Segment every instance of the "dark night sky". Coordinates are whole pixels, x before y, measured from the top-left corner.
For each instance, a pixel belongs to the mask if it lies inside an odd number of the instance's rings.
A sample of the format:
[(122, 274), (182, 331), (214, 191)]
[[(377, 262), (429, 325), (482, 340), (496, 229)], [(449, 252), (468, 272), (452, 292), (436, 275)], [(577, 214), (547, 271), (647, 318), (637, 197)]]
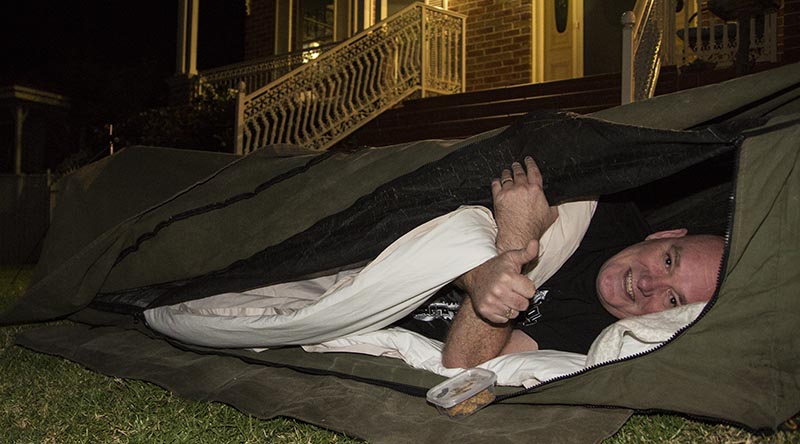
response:
[[(164, 104), (167, 92), (165, 80), (175, 73), (175, 45), (177, 29), (177, 0), (146, 0), (124, 1), (119, 0), (11, 1), (0, 21), (0, 51), (4, 60), (0, 69), (0, 86), (16, 83), (45, 89), (67, 95), (77, 104), (86, 103), (97, 113), (105, 113), (110, 120), (131, 111)], [(240, 61), (242, 52), (243, 0), (201, 0), (198, 69)]]

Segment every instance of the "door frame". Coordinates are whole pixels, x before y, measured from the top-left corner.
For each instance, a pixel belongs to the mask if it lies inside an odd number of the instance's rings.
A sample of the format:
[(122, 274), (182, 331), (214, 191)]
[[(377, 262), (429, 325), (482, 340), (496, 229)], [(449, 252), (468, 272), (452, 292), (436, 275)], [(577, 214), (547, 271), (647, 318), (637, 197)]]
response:
[[(545, 19), (545, 1), (553, 1), (551, 0), (532, 1), (532, 27), (531, 58), (532, 62), (531, 77), (531, 83), (540, 83), (545, 81), (544, 74), (544, 68), (545, 58), (544, 49), (545, 31), (544, 27)], [(584, 40), (584, 7), (583, 0), (570, 0), (570, 14), (569, 18), (572, 22), (573, 43), (572, 52), (572, 58), (575, 62), (573, 66), (572, 78), (582, 77), (584, 58), (583, 54)]]

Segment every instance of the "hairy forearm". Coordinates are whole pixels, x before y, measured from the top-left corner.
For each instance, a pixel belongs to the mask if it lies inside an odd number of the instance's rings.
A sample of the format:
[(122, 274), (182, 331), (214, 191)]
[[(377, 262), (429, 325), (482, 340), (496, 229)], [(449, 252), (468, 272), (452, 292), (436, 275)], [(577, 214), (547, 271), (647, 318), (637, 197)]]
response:
[(448, 368), (471, 368), (499, 355), (507, 343), (512, 331), (510, 323), (501, 325), (489, 323), (479, 318), (475, 311), (469, 298), (466, 298), (455, 318), (448, 335), (443, 352), (442, 361), (443, 365)]
[(495, 244), (498, 254), (501, 254), (507, 251), (516, 250), (524, 248), (531, 239), (517, 233), (509, 232), (509, 230), (498, 229), (498, 233), (496, 239)]
[(517, 229), (516, 227), (498, 223), (498, 230), (495, 241), (495, 245), (499, 254), (501, 254), (507, 251), (516, 250), (525, 248), (531, 240), (540, 240), (546, 231), (558, 217), (558, 211), (556, 207), (553, 207), (548, 210), (548, 223), (539, 227), (526, 230)]
[(493, 180), (492, 187), (494, 214), (498, 229), (496, 245), (500, 253), (507, 251), (525, 248), (528, 242), (534, 240), (538, 241), (545, 231), (557, 219), (557, 210), (550, 206), (543, 192), (542, 176), (533, 158), (527, 157), (525, 161), (525, 168), (518, 162), (514, 162), (509, 169), (503, 170), (501, 177)]

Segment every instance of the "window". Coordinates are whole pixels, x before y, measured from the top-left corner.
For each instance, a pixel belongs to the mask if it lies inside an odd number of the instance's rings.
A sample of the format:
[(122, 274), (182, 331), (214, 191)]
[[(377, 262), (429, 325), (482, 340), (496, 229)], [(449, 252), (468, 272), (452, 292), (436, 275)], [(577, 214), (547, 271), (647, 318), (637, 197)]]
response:
[(334, 8), (335, 0), (296, 0), (295, 7), (295, 24), (294, 28), (296, 32), (295, 49), (316, 47), (322, 44), (334, 41)]

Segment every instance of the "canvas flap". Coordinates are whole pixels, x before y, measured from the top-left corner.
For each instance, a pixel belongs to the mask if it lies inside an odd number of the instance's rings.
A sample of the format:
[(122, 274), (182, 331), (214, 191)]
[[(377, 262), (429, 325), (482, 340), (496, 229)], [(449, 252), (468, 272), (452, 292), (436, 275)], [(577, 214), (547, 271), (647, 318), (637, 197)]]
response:
[[(334, 158), (323, 159), (299, 173), (259, 188), (258, 194), (232, 195), (221, 205), (213, 204), (213, 211), (200, 199), (197, 211), (187, 217), (161, 211), (159, 221), (137, 222), (127, 233), (131, 246), (122, 251), (95, 301), (109, 305), (132, 305), (137, 308), (166, 305), (232, 291), (236, 292), (325, 274), (371, 260), (396, 239), (421, 224), (468, 204), (491, 207), (490, 180), (515, 160), (530, 155), (535, 157), (545, 179), (544, 189), (552, 204), (589, 195), (614, 193), (656, 180), (735, 149), (738, 143), (737, 129), (723, 126), (692, 131), (664, 131), (617, 124), (567, 113), (533, 112), (493, 137), (462, 142), (460, 148), (411, 172), (386, 181), (328, 216), (318, 210), (339, 199), (339, 194), (352, 195), (358, 190), (363, 192), (369, 177), (377, 167), (358, 170), (359, 186), (350, 186), (346, 175), (329, 190), (320, 191), (316, 183), (340, 175), (324, 173), (335, 167)], [(353, 154), (339, 169), (356, 168), (352, 164), (372, 157), (384, 149)], [(120, 278), (129, 284), (136, 276), (151, 279), (145, 288), (120, 287)], [(227, 256), (227, 267), (204, 273), (208, 261), (217, 260)], [(298, 231), (284, 240), (270, 235), (287, 225)], [(293, 190), (298, 192), (299, 211), (289, 211), (283, 201), (296, 199)], [(168, 271), (185, 278), (166, 281)], [(313, 219), (309, 213), (319, 218), (308, 227), (300, 221)], [(438, 145), (430, 141), (418, 145), (432, 149)], [(156, 227), (147, 232), (146, 225)]]
[(135, 331), (116, 328), (91, 328), (80, 325), (62, 325), (24, 332), (17, 342), (38, 351), (55, 354), (80, 362), (93, 370), (112, 376), (150, 381), (190, 399), (222, 402), (236, 406), (239, 410), (265, 419), (287, 416), (364, 439), (371, 443), (403, 443), (520, 444), (534, 442), (552, 442), (586, 444), (599, 442), (617, 431), (632, 413), (625, 409), (598, 409), (563, 406), (492, 406), (466, 418), (452, 419), (442, 415), (422, 397), (408, 395), (393, 389), (330, 376), (313, 375), (288, 369), (249, 363), (233, 357), (196, 354), (179, 350), (161, 340), (153, 339)]

